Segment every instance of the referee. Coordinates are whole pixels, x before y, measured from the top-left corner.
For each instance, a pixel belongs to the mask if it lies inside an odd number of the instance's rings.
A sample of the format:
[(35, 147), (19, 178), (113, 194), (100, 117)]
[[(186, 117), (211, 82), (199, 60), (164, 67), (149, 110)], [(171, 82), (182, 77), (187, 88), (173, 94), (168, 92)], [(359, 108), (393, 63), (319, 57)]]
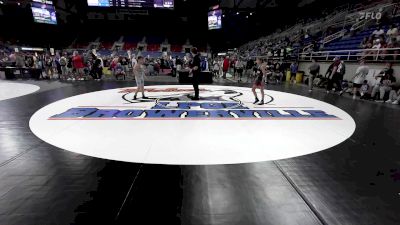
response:
[(191, 71), (189, 71), (193, 74), (192, 81), (193, 86), (195, 94), (192, 100), (199, 100), (199, 83), (200, 69), (200, 65), (201, 61), (200, 56), (196, 47), (195, 47), (191, 49), (191, 50), (193, 58), (190, 64)]

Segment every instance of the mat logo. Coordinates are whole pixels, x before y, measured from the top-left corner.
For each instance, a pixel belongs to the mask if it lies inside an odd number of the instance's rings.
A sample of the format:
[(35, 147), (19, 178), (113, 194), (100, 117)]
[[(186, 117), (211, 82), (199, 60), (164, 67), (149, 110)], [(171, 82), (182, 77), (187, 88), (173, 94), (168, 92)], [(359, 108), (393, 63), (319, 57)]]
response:
[(48, 120), (183, 120), (187, 119), (192, 120), (198, 119), (219, 120), (275, 120), (339, 120), (339, 118), (324, 111), (316, 109), (299, 110), (269, 106), (274, 100), (273, 96), (265, 95), (266, 105), (260, 106), (256, 106), (243, 100), (244, 93), (237, 90), (228, 89), (220, 90), (215, 90), (201, 89), (201, 101), (192, 101), (190, 97), (193, 89), (186, 89), (172, 88), (166, 89), (155, 88), (145, 90), (152, 96), (147, 99), (131, 100), (136, 89), (124, 89), (118, 92), (123, 94), (122, 99), (126, 106), (108, 106), (94, 107), (84, 106), (71, 108), (62, 113), (51, 116)]

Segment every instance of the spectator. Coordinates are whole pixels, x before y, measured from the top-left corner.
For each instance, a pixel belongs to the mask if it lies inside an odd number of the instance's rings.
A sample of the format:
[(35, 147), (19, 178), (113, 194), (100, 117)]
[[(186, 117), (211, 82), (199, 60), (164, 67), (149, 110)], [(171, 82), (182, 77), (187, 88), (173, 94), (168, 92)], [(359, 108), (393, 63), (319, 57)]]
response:
[(370, 88), (368, 84), (368, 81), (366, 80), (365, 79), (360, 89), (360, 97), (361, 95), (360, 99), (364, 99), (369, 97), (367, 96), (369, 91), (369, 87)]
[(239, 57), (235, 64), (236, 71), (239, 77), (238, 83), (239, 82), (241, 82), (242, 74), (243, 76), (244, 63)]
[(386, 103), (398, 105), (400, 101), (400, 89), (396, 91), (395, 90), (391, 90), (389, 94), (389, 98), (386, 102)]
[(296, 83), (296, 75), (298, 71), (298, 66), (297, 62), (292, 62), (292, 64), (290, 66), (290, 70), (291, 74), (290, 79), (290, 83)]
[(229, 60), (229, 56), (226, 56), (223, 62), (223, 79), (226, 79), (226, 75), (228, 71), (230, 63)]
[(15, 66), (19, 68), (21, 68), (25, 67), (25, 62), (23, 57), (21, 53), (17, 52), (19, 53), (15, 53)]
[(371, 37), (365, 37), (360, 45), (360, 48), (364, 49), (368, 49), (372, 48), (373, 44), (373, 38)]
[(217, 60), (214, 60), (213, 65), (213, 73), (215, 77), (215, 78), (219, 78), (220, 65), (219, 64)]
[[(102, 77), (103, 71), (103, 62), (101, 58), (99, 57), (94, 53), (92, 53), (93, 64), (91, 69), (90, 73), (95, 80), (100, 81)], [(124, 68), (124, 71), (126, 74), (125, 69), (127, 68)]]
[(396, 24), (392, 24), (388, 30), (386, 34), (387, 38), (387, 42), (388, 42), (393, 38), (397, 38), (398, 34), (398, 28), (394, 25)]
[(365, 61), (363, 60), (360, 61), (360, 65), (357, 69), (354, 77), (353, 78), (353, 99), (356, 99), (357, 93), (363, 84), (364, 81), (369, 72), (369, 67), (365, 65)]
[(53, 59), (49, 56), (48, 55), (45, 59), (45, 68), (46, 78), (48, 79), (52, 79), (53, 75)]
[(313, 88), (313, 84), (314, 78), (315, 78), (319, 75), (320, 71), (320, 66), (316, 61), (316, 59), (312, 59), (312, 63), (309, 67), (309, 71), (310, 75), (308, 80), (309, 92), (312, 92)]
[[(387, 56), (384, 58), (392, 58), (393, 60), (397, 60), (397, 57), (399, 53), (399, 50), (385, 50), (381, 53), (385, 56)], [(387, 48), (399, 48), (400, 46), (400, 45), (396, 38), (392, 37), (387, 46)]]
[(378, 54), (378, 50), (385, 46), (384, 40), (381, 38), (376, 39), (373, 43), (373, 47), (372, 45), (371, 50), (367, 50), (364, 54), (364, 56), (360, 59), (364, 59), (369, 56), (373, 55)]
[(124, 57), (123, 56), (120, 62), (123, 68), (124, 68), (124, 72), (127, 73), (128, 73), (129, 69), (128, 64), (129, 64), (126, 58)]
[(68, 75), (68, 70), (67, 65), (68, 63), (66, 55), (67, 57), (67, 53), (63, 53), (65, 54), (61, 56), (60, 61), (61, 71), (61, 75), (63, 79), (67, 79), (66, 78)]
[(74, 51), (72, 60), (72, 64), (76, 74), (76, 79), (80, 80), (84, 80), (83, 76), (84, 74), (83, 70), (84, 68), (83, 58), (79, 55), (78, 51)]
[[(375, 101), (378, 102), (383, 102), (384, 97), (386, 93), (391, 91), (392, 90), (391, 86), (396, 82), (395, 76), (394, 78), (393, 73), (392, 65), (391, 63), (387, 63), (385, 68), (379, 73), (378, 77), (382, 78), (381, 79), (379, 83), (374, 86), (371, 94), (372, 98), (374, 98), (378, 97), (379, 98)], [(376, 96), (378, 92), (379, 92), (379, 96)]]
[(120, 64), (122, 63), (117, 63), (114, 69), (115, 72), (114, 73), (115, 76), (118, 81), (118, 79), (121, 75), (124, 81), (126, 78), (126, 74), (124, 70), (124, 67)]
[(334, 61), (329, 67), (325, 75), (328, 79), (327, 89), (327, 93), (329, 93), (333, 88), (333, 84), (336, 84), (336, 89), (334, 90), (342, 91), (341, 84), (341, 80), (342, 80), (345, 73), (345, 66), (344, 62), (340, 60), (340, 57), (335, 57)]
[(385, 32), (382, 28), (381, 26), (378, 26), (376, 30), (372, 33), (372, 37), (376, 38), (380, 36), (381, 35), (385, 34)]
[(280, 63), (277, 61), (275, 61), (273, 65), (272, 72), (273, 70), (273, 74), (272, 79), (276, 80), (276, 82), (278, 85), (281, 81), (282, 83), (283, 76), (283, 72), (282, 72)]
[(253, 70), (253, 69), (255, 65), (254, 66), (254, 61), (250, 58), (249, 58), (246, 64), (246, 68), (247, 82), (249, 81), (249, 78), (252, 78)]

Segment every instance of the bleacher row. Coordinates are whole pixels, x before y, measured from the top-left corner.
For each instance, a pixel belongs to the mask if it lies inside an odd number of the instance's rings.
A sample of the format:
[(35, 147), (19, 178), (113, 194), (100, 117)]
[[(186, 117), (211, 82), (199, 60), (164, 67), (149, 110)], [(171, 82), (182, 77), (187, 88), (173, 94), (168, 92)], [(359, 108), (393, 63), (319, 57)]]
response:
[[(357, 33), (353, 36), (348, 38), (344, 38), (333, 41), (324, 46), (323, 50), (326, 51), (348, 50), (353, 50), (360, 49), (360, 45), (365, 37), (370, 37), (374, 30), (375, 30), (379, 27), (377, 26), (372, 26), (362, 31)], [(381, 27), (386, 31), (389, 29), (389, 25), (385, 25)]]
[[(159, 57), (162, 55), (162, 44), (167, 43), (170, 47), (169, 51), (172, 56), (176, 56), (183, 57), (186, 51), (183, 46), (188, 44), (186, 40), (186, 44), (184, 39), (165, 39), (161, 37), (154, 36), (150, 36), (145, 38), (137, 36), (126, 36), (122, 37), (110, 36), (98, 38), (88, 36), (84, 37), (80, 37), (69, 47), (72, 49), (88, 49), (91, 43), (95, 41), (101, 43), (97, 49), (99, 54), (104, 55), (110, 55), (114, 53), (121, 56), (126, 55), (128, 50), (137, 50), (140, 44), (145, 43), (146, 49), (141, 52), (142, 56)], [(113, 49), (113, 47), (115, 42), (123, 43), (122, 48), (117, 49)], [(200, 52), (206, 52), (206, 47), (194, 45), (198, 48)]]

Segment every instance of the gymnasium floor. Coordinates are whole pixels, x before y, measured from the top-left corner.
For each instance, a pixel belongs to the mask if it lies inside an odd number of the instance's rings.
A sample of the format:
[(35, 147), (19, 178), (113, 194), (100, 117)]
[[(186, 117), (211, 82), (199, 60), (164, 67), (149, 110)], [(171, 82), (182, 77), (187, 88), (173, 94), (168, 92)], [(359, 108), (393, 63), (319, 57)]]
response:
[[(282, 225), (291, 224), (368, 224), (391, 225), (400, 224), (400, 107), (380, 103), (352, 100), (350, 96), (327, 95), (323, 90), (316, 90), (310, 94), (305, 86), (285, 84), (267, 87), (273, 90), (310, 97), (333, 105), (343, 110), (353, 117), (357, 127), (354, 134), (345, 141), (329, 149), (308, 155), (280, 160), (251, 163), (222, 165), (165, 165), (122, 162), (90, 157), (57, 148), (36, 137), (29, 128), (29, 120), (35, 112), (49, 104), (68, 97), (95, 91), (135, 86), (133, 82), (77, 82), (15, 81), (10, 84), (29, 83), (38, 86), (40, 90), (18, 97), (0, 101), (0, 224), (14, 225), (81, 224), (153, 224), (226, 225), (241, 224), (245, 225), (260, 224)], [(176, 85), (175, 79), (165, 79), (157, 82), (155, 78), (145, 85)], [(214, 85), (249, 87), (249, 84), (239, 84), (229, 81), (221, 82)], [(284, 131), (285, 141), (289, 142), (297, 135), (293, 130)], [(255, 140), (261, 148), (268, 148), (268, 141)], [(65, 136), (66, 141), (74, 142), (71, 138)], [(96, 139), (91, 144), (96, 147)], [(9, 84), (2, 81), (3, 86)]]

